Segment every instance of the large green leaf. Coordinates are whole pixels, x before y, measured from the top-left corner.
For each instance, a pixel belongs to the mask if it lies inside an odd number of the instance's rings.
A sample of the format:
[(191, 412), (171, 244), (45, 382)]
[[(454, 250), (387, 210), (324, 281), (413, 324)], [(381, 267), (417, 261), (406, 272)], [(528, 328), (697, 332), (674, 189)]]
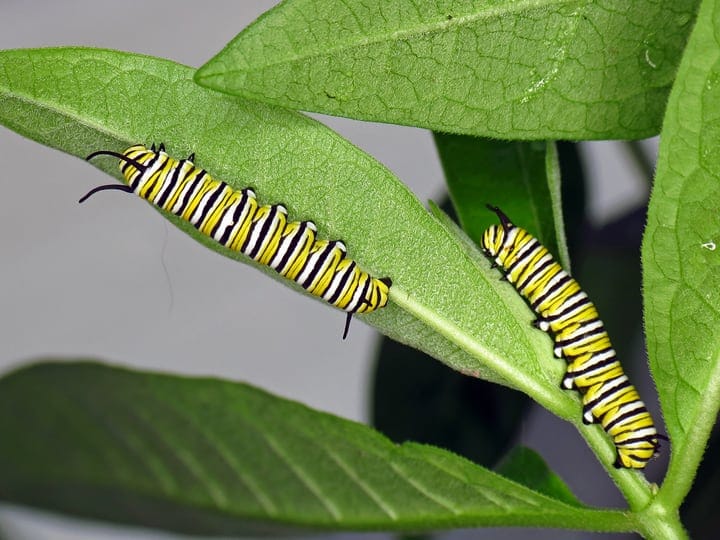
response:
[(646, 331), (650, 360), (672, 445), (670, 466), (659, 496), (661, 504), (676, 509), (688, 491), (720, 406), (720, 248), (720, 215), (718, 203), (720, 199), (720, 21), (720, 1), (704, 0), (677, 75), (677, 80), (670, 97), (661, 139), (656, 177), (649, 208), (648, 221), (642, 248)]
[(337, 530), (365, 530), (372, 529), (426, 531), (439, 528), (491, 525), (524, 525), (622, 530), (632, 530), (630, 515), (617, 511), (597, 511), (570, 504), (515, 483), (441, 449), (415, 444), (397, 445), (367, 427), (271, 395), (247, 385), (211, 379), (188, 378), (131, 371), (86, 363), (45, 363), (23, 369), (0, 379), (0, 496), (2, 500), (111, 520), (200, 534), (282, 533), (312, 529)]
[(595, 2), (580, 0), (503, 1), (367, 0), (352, 3), (344, 0), (289, 0), (267, 12), (197, 72), (197, 82), (225, 92), (294, 108), (362, 119), (419, 126), (448, 132), (522, 139), (571, 139), (638, 138), (658, 133), (668, 92), (699, 1), (695, 0), (602, 0)]
[[(578, 409), (573, 400), (557, 388), (561, 367), (558, 362), (548, 364), (545, 358), (549, 345), (547, 338), (529, 326), (530, 313), (520, 300), (497, 281), (497, 274), (469, 259), (464, 249), (387, 169), (319, 123), (291, 111), (229, 97), (201, 88), (192, 82), (190, 69), (164, 60), (111, 51), (71, 48), (3, 52), (0, 56), (0, 122), (25, 135), (80, 157), (100, 148), (119, 151), (136, 142), (164, 141), (172, 153), (183, 156), (195, 150), (199, 164), (238, 189), (251, 183), (262, 202), (284, 202), (292, 219), (314, 219), (321, 237), (342, 238), (361, 265), (379, 276), (393, 278), (391, 305), (365, 318), (388, 335), (420, 348), (458, 369), (524, 390), (567, 418), (575, 418)], [(172, 218), (187, 233), (220, 253), (250, 263), (247, 257), (220, 247), (185, 222)], [(118, 176), (116, 159), (97, 160), (93, 163)], [(295, 285), (262, 266), (274, 278)]]

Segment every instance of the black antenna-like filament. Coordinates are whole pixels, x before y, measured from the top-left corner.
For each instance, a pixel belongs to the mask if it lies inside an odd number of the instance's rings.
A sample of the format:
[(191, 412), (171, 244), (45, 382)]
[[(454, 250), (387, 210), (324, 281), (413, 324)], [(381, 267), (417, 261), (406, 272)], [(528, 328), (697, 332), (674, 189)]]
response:
[(101, 150), (92, 153), (86, 157), (86, 161), (89, 161), (94, 158), (101, 155), (106, 155), (114, 157), (132, 165), (140, 171), (144, 171), (147, 168), (143, 164), (123, 154), (116, 152), (111, 151)]
[(497, 207), (486, 203), (486, 207), (497, 215), (502, 225), (504, 230), (509, 230), (513, 225), (509, 218)]
[[(352, 313), (350, 312), (347, 314), (345, 326), (343, 334), (342, 339), (345, 340), (348, 334), (350, 323), (352, 319)], [(388, 288), (392, 286), (392, 279), (388, 277), (384, 277), (379, 279), (383, 283), (388, 287)], [(367, 298), (363, 298), (362, 303), (369, 306), (372, 304)]]
[[(144, 172), (146, 168), (143, 164), (123, 154), (111, 151), (101, 150), (92, 153), (85, 158), (88, 161), (100, 155), (106, 155), (114, 157), (123, 161), (133, 166), (139, 171)], [(100, 191), (111, 190), (117, 190), (131, 193), (134, 191), (130, 186), (122, 184), (109, 184), (95, 187), (77, 201), (81, 203), (88, 199), (91, 196)]]
[(130, 186), (122, 184), (109, 184), (98, 186), (92, 189), (86, 194), (77, 202), (82, 203), (94, 194), (100, 191), (111, 190), (116, 190), (123, 191), (129, 193), (133, 193), (133, 190)]

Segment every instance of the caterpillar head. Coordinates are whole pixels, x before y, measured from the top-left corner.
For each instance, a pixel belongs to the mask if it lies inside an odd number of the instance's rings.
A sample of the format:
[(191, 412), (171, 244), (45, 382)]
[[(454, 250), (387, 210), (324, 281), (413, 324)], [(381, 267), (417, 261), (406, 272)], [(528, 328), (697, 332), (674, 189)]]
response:
[[(90, 154), (85, 159), (89, 161), (98, 156), (107, 155), (119, 159), (119, 168), (125, 179), (126, 185), (111, 184), (99, 186), (91, 190), (78, 201), (81, 203), (97, 192), (108, 190), (118, 190), (133, 193), (137, 187), (135, 180), (143, 175), (147, 169), (147, 164), (154, 159), (157, 154), (167, 158), (164, 144), (160, 144), (158, 148), (153, 144), (150, 149), (142, 144), (137, 144), (128, 148), (121, 154), (113, 151), (103, 150), (97, 151)], [(194, 157), (193, 153), (187, 160), (191, 162)]]
[[(113, 151), (103, 150), (94, 152), (87, 156), (85, 160), (89, 161), (98, 156), (106, 155), (114, 157), (120, 160), (119, 167), (129, 185), (131, 175), (144, 172), (146, 167), (130, 155), (134, 155), (138, 152), (149, 152), (143, 145), (137, 145), (128, 149), (122, 154)], [(99, 186), (91, 190), (78, 201), (80, 204), (99, 191), (116, 190), (132, 193), (134, 189), (128, 185), (118, 184), (109, 184)], [(129, 169), (133, 173), (127, 173)]]
[(496, 213), (501, 223), (498, 225), (493, 225), (486, 229), (481, 240), (481, 247), (486, 256), (493, 258), (497, 257), (502, 250), (507, 234), (513, 225), (507, 216), (497, 207), (488, 204), (487, 208)]

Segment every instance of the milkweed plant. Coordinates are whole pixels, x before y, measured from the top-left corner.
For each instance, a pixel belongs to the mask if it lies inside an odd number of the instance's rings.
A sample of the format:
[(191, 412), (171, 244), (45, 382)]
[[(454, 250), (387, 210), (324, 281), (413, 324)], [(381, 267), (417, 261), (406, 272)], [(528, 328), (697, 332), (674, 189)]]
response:
[[(700, 537), (718, 529), (711, 509), (718, 494), (717, 438), (712, 435), (720, 401), (720, 248), (720, 0), (557, 1), (285, 0), (249, 25), (199, 69), (124, 51), (75, 47), (0, 50), (0, 122), (21, 135), (83, 159), (97, 151), (121, 154), (132, 145), (162, 143), (178, 160), (194, 153), (196, 165), (238, 192), (251, 185), (263, 205), (283, 204), (292, 220), (314, 222), (319, 238), (341, 239), (354, 260), (374, 276), (390, 278), (389, 303), (355, 316), (384, 334), (373, 385), (373, 428), (317, 411), (243, 383), (149, 372), (113, 366), (98, 359), (42, 359), (0, 378), (0, 501), (79, 516), (196, 535), (278, 535), (341, 531), (377, 531), (424, 535), (458, 528), (523, 527), (637, 533), (649, 539)], [(497, 222), (487, 203), (501, 209), (542, 243), (594, 299), (619, 354), (629, 350), (634, 328), (643, 325), (651, 383), (637, 385), (655, 420), (662, 459), (616, 467), (617, 449), (601, 425), (583, 423), (581, 393), (560, 387), (568, 363), (553, 357), (553, 336), (533, 326), (536, 315), (478, 247), (483, 231)], [(389, 169), (304, 112), (431, 129), (451, 202), (423, 204)], [(602, 228), (588, 226), (583, 205), (583, 172), (577, 141), (621, 139), (652, 181), (648, 204)], [(575, 428), (539, 452), (516, 443), (529, 399)], [(239, 250), (217, 242), (184, 218), (160, 209), (164, 216), (188, 235), (218, 253), (253, 266), (302, 293), (301, 288)], [(554, 453), (583, 447), (596, 455), (583, 466), (590, 476), (565, 478), (551, 466)], [(577, 488), (607, 481), (625, 500), (618, 509), (582, 502)], [(647, 162), (637, 141), (660, 134), (658, 163)], [(122, 181), (117, 159), (106, 157), (91, 164)], [(642, 380), (647, 370), (618, 354), (631, 381)]]

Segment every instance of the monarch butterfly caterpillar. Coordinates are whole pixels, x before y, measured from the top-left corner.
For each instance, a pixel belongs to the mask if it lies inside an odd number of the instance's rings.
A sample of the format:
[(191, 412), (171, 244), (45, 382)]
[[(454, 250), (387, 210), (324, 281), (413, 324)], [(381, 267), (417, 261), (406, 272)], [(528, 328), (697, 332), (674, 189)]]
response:
[(121, 153), (103, 150), (92, 153), (85, 159), (90, 160), (103, 154), (120, 159), (119, 167), (128, 185), (118, 184), (101, 185), (93, 189), (80, 199), (81, 203), (100, 190), (119, 190), (138, 195), (152, 204), (189, 222), (201, 232), (229, 249), (243, 253), (259, 263), (269, 266), (283, 276), (293, 280), (310, 293), (347, 312), (343, 340), (347, 335), (353, 313), (368, 313), (387, 305), (391, 278), (375, 278), (359, 268), (356, 262), (346, 257), (346, 246), (339, 240), (329, 241), (316, 239), (317, 226), (311, 221), (288, 222), (286, 209), (282, 204), (260, 205), (253, 190), (248, 187), (237, 192), (224, 182), (213, 178), (204, 170), (194, 165), (194, 153), (186, 159), (178, 160), (168, 156), (162, 143), (157, 150), (154, 145), (149, 149), (143, 145), (133, 145)]
[(488, 205), (489, 209), (496, 213), (501, 223), (490, 227), (483, 234), (481, 245), (484, 254), (492, 260), (492, 266), (501, 268), (505, 277), (529, 303), (537, 317), (532, 325), (549, 333), (554, 337), (554, 355), (567, 361), (567, 370), (561, 384), (562, 389), (577, 389), (582, 395), (584, 424), (600, 423), (615, 444), (617, 456), (613, 466), (641, 469), (660, 449), (659, 438), (667, 439), (664, 435), (658, 434), (649, 413), (634, 387), (624, 373), (595, 307), (577, 283), (553, 258), (546, 248), (525, 230), (514, 225), (499, 208)]

